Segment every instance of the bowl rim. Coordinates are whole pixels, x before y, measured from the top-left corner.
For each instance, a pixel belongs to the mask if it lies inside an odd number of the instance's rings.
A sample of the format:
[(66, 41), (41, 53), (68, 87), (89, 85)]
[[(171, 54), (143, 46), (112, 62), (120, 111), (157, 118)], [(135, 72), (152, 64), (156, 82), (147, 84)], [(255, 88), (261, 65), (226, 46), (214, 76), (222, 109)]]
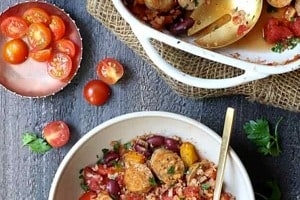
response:
[[(88, 140), (94, 136), (100, 131), (114, 124), (131, 119), (147, 117), (159, 117), (177, 120), (190, 124), (194, 126), (198, 127), (203, 130), (217, 142), (221, 145), (221, 137), (214, 131), (207, 126), (196, 120), (179, 114), (163, 111), (137, 111), (139, 112), (134, 112), (121, 115), (108, 120), (100, 124), (93, 128), (80, 138), (71, 148), (65, 156), (59, 166), (56, 172), (52, 181), (49, 193), (48, 200), (54, 200), (55, 195), (60, 178), (66, 167), (71, 160), (73, 156), (81, 146), (85, 144)], [(230, 146), (228, 152), (236, 165), (241, 171), (241, 175), (246, 183), (245, 187), (251, 191), (250, 198), (254, 200), (254, 192), (251, 180), (242, 162), (233, 149)]]

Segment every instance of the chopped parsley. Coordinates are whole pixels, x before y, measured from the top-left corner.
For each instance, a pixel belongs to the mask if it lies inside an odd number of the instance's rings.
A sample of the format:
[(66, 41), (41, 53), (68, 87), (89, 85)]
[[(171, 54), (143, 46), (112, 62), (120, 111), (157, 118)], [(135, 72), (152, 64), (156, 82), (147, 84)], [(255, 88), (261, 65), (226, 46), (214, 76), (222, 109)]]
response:
[(119, 151), (121, 145), (119, 141), (115, 141), (113, 145), (113, 150), (117, 152)]
[(106, 155), (109, 151), (110, 150), (105, 148), (103, 149), (102, 150), (103, 156)]
[(211, 187), (210, 184), (206, 183), (205, 183), (201, 185), (201, 187), (203, 190), (207, 190)]
[(88, 191), (89, 189), (89, 188), (86, 184), (82, 183), (80, 184), (81, 188), (85, 191)]
[(123, 145), (126, 150), (128, 150), (132, 148), (132, 146), (131, 142), (128, 142)]
[(281, 42), (277, 42), (274, 47), (271, 48), (272, 51), (276, 53), (281, 53), (285, 51), (286, 50), (290, 50), (295, 48), (300, 42), (300, 38), (290, 38), (288, 39), (287, 39)]
[(154, 177), (150, 177), (148, 180), (151, 186), (156, 186), (157, 184), (157, 183)]
[(175, 172), (175, 168), (176, 167), (172, 166), (168, 169), (167, 173), (171, 175), (173, 175)]

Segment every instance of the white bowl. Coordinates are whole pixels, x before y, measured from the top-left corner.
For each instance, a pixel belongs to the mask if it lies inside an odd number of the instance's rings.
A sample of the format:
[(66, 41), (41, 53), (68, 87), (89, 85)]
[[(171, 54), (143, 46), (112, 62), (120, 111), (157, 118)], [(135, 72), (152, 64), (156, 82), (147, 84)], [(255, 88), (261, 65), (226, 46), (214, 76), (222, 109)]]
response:
[[(128, 114), (114, 118), (101, 124), (87, 133), (75, 144), (62, 161), (55, 175), (49, 194), (49, 200), (57, 200), (78, 199), (83, 192), (80, 186), (80, 179), (78, 178), (80, 169), (97, 161), (96, 155), (100, 153), (102, 148), (109, 148), (110, 141), (120, 140), (124, 143), (132, 139), (136, 136), (145, 134), (150, 132), (168, 136), (176, 135), (180, 137), (185, 141), (190, 141), (195, 144), (199, 152), (200, 156), (217, 163), (221, 138), (213, 131), (204, 125), (192, 119), (176, 114), (164, 112), (152, 111), (146, 112), (139, 112)], [(241, 199), (246, 200), (254, 200), (254, 192), (248, 175), (241, 161), (233, 150), (229, 149), (228, 157), (225, 170), (224, 183), (225, 190), (235, 195), (237, 200)]]
[[(112, 0), (114, 5), (120, 14), (128, 23), (149, 57), (157, 67), (169, 76), (178, 81), (188, 85), (201, 88), (214, 89), (226, 88), (235, 86), (267, 77), (273, 74), (279, 74), (289, 72), (298, 69), (300, 66), (300, 61), (299, 57), (300, 45), (292, 50), (289, 50), (279, 54), (271, 51), (271, 47), (264, 42), (262, 36), (262, 32), (263, 22), (266, 20), (265, 17), (261, 17), (253, 29), (242, 39), (238, 43), (218, 49), (213, 50), (202, 48), (195, 43), (193, 37), (176, 37), (166, 32), (161, 32), (151, 27), (137, 19), (125, 6), (122, 2), (122, 0)], [(244, 70), (244, 73), (238, 76), (230, 78), (210, 79), (195, 77), (181, 71), (164, 60), (159, 53), (153, 46), (150, 39), (154, 39), (176, 48), (192, 54), (198, 56), (217, 62), (232, 66)], [(267, 14), (267, 6), (265, 5), (262, 12), (263, 14)], [(264, 1), (260, 0), (256, 0), (262, 5)], [(244, 5), (249, 5), (243, 0), (242, 0)]]

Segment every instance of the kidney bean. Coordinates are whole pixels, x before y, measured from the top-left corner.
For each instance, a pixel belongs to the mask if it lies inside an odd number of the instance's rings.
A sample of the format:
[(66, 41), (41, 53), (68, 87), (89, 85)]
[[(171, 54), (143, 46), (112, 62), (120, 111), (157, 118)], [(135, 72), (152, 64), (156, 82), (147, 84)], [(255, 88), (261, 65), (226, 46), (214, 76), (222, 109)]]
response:
[(135, 144), (134, 147), (135, 150), (140, 153), (146, 156), (147, 157), (149, 157), (151, 154), (151, 150), (150, 149), (140, 145), (141, 144)]
[(120, 156), (117, 152), (113, 151), (109, 151), (108, 153), (104, 155), (104, 163), (107, 164), (111, 163), (112, 161), (116, 161), (120, 159)]
[(117, 198), (120, 196), (121, 192), (121, 188), (117, 182), (116, 180), (108, 179), (107, 185), (106, 186), (107, 190), (112, 197)]
[(150, 137), (147, 139), (147, 141), (153, 149), (154, 146), (154, 148), (157, 147), (162, 146), (164, 143), (165, 137), (157, 135), (154, 135)]
[(185, 33), (188, 29), (192, 27), (194, 23), (194, 21), (191, 17), (187, 17), (185, 18), (179, 18), (179, 20), (170, 26), (168, 29), (173, 35), (177, 35)]
[(177, 140), (170, 138), (166, 138), (165, 137), (164, 144), (166, 148), (167, 149), (173, 151), (177, 153), (179, 152), (179, 142)]

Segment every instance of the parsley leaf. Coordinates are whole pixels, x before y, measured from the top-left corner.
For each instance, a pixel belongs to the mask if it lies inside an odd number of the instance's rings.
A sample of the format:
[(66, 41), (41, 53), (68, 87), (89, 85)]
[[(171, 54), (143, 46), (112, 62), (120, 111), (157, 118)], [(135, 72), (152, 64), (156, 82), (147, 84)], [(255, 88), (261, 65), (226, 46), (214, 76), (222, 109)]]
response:
[(211, 187), (210, 184), (206, 183), (205, 183), (201, 185), (201, 187), (203, 190), (207, 190)]
[(254, 193), (257, 195), (255, 196), (261, 197), (258, 199), (269, 200), (281, 200), (281, 193), (280, 189), (278, 185), (275, 181), (268, 181), (267, 183), (266, 181), (266, 186), (271, 190), (270, 197), (268, 197), (264, 195), (259, 193)]
[(82, 183), (80, 184), (81, 188), (85, 191), (88, 191), (89, 189), (89, 188), (86, 184)]
[(157, 185), (156, 181), (154, 177), (150, 177), (148, 180), (151, 186), (156, 186)]
[(22, 138), (23, 146), (28, 146), (33, 152), (40, 153), (45, 153), (51, 149), (52, 147), (47, 143), (45, 139), (41, 138), (40, 138), (36, 135), (32, 133), (25, 133)]
[(176, 167), (172, 166), (168, 169), (167, 173), (171, 175), (173, 175), (175, 172), (175, 168)]
[(128, 150), (132, 148), (132, 146), (131, 142), (128, 142), (123, 145), (126, 150)]
[(35, 134), (29, 133), (25, 133), (23, 136), (22, 140), (23, 144), (23, 146), (27, 145), (37, 139), (37, 136)]
[(259, 152), (265, 155), (278, 156), (281, 152), (278, 141), (278, 126), (282, 118), (280, 118), (277, 122), (275, 128), (275, 130), (273, 136), (270, 132), (269, 124), (267, 120), (263, 119), (259, 119), (255, 121), (251, 120), (244, 125), (243, 128), (246, 134), (247, 134), (247, 138), (253, 142), (258, 148), (258, 152)]

